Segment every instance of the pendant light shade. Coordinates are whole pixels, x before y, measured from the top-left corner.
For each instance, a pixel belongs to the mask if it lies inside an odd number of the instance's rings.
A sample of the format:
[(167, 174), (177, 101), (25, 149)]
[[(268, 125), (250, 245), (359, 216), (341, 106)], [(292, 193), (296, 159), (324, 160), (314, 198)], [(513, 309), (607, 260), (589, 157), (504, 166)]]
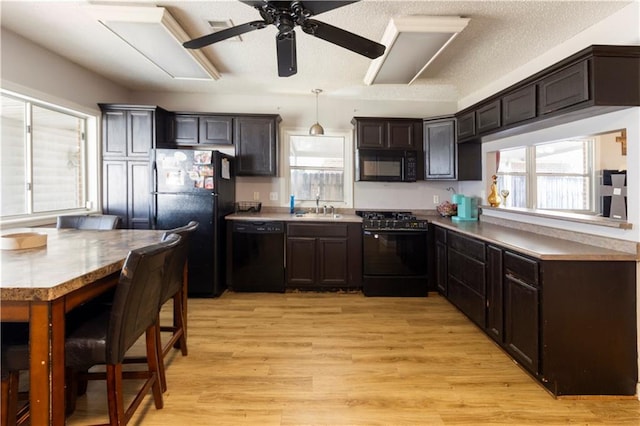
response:
[(318, 95), (323, 91), (320, 89), (315, 89), (311, 92), (316, 94), (316, 123), (311, 126), (309, 130), (309, 135), (323, 135), (324, 131), (323, 127), (319, 124), (318, 117)]

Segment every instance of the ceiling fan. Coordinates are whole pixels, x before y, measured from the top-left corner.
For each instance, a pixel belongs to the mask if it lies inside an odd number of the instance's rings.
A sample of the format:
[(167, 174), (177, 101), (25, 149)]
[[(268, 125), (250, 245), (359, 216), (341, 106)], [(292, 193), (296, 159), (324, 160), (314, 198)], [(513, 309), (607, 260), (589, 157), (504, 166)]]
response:
[(324, 0), (286, 1), (270, 1), (264, 0), (250, 1), (240, 0), (241, 2), (257, 9), (263, 20), (254, 21), (236, 26), (185, 42), (183, 46), (189, 49), (196, 49), (252, 31), (264, 28), (270, 24), (275, 25), (278, 29), (276, 40), (278, 67), (278, 75), (283, 78), (296, 74), (297, 68), (295, 33), (294, 28), (298, 25), (306, 33), (337, 45), (374, 60), (385, 52), (385, 46), (345, 30), (310, 18), (314, 16), (359, 1), (328, 1)]

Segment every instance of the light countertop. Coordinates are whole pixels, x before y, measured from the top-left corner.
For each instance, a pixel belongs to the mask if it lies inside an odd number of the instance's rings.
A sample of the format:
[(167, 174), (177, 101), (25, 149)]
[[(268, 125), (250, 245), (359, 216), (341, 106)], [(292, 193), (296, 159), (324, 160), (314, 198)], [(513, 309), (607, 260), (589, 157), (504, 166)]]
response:
[(2, 235), (24, 232), (47, 233), (47, 245), (43, 247), (17, 250), (2, 250), (0, 255), (2, 271), (0, 283), (0, 298), (4, 301), (52, 300), (120, 270), (129, 251), (140, 247), (159, 242), (164, 231), (119, 229), (102, 231), (46, 228), (21, 228), (3, 231)]
[(428, 218), (433, 224), (491, 243), (543, 260), (579, 260), (602, 261), (637, 261), (637, 254), (629, 253), (552, 237), (480, 221), (455, 223), (448, 218), (434, 216)]
[(326, 215), (311, 213), (307, 213), (303, 215), (296, 215), (287, 213), (265, 212), (261, 212), (259, 213), (236, 213), (226, 216), (225, 219), (230, 220), (259, 221), (274, 221), (297, 222), (319, 222), (342, 223), (362, 223), (362, 218), (354, 214), (344, 214), (340, 213), (336, 215), (332, 215), (328, 213)]

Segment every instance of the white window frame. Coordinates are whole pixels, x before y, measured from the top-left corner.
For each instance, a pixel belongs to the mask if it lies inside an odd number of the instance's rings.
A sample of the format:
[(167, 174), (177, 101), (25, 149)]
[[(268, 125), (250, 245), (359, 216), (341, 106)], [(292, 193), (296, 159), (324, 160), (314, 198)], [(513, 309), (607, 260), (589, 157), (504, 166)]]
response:
[[(500, 149), (499, 151), (503, 152), (512, 149), (521, 148), (525, 148), (525, 173), (510, 173), (497, 172), (497, 176), (512, 175), (516, 175), (525, 176), (526, 186), (526, 205), (522, 208), (556, 211), (561, 211), (582, 214), (596, 214), (597, 210), (596, 189), (597, 184), (595, 167), (596, 149), (595, 142), (592, 137), (587, 137), (583, 138), (571, 138), (550, 142), (532, 144), (526, 146)], [(587, 155), (589, 156), (588, 165), (589, 170), (584, 174), (565, 174), (568, 176), (584, 176), (589, 178), (589, 200), (590, 208), (583, 210), (557, 209), (542, 209), (538, 207), (537, 192), (537, 176), (547, 176), (552, 174), (538, 173), (536, 169), (536, 147), (566, 140), (576, 140), (589, 141)]]
[[(85, 206), (80, 208), (32, 213), (31, 201), (29, 201), (29, 212), (25, 214), (4, 217), (0, 217), (0, 229), (10, 228), (20, 226), (40, 226), (54, 224), (58, 215), (62, 214), (83, 213), (81, 214), (96, 213), (101, 212), (100, 191), (101, 182), (100, 173), (100, 168), (99, 121), (100, 116), (98, 112), (92, 113), (82, 111), (62, 105), (63, 101), (56, 103), (50, 102), (20, 93), (0, 88), (0, 95), (11, 97), (29, 104), (81, 118), (85, 120), (85, 127), (83, 157), (82, 161), (83, 165), (82, 170)], [(28, 157), (28, 171), (32, 168), (30, 152), (31, 148), (31, 141), (27, 141), (26, 146)], [(0, 191), (3, 189), (0, 181)]]
[[(344, 202), (332, 202), (330, 203), (336, 208), (353, 208), (353, 192), (354, 170), (353, 141), (352, 130), (329, 130), (325, 129), (325, 136), (338, 137), (344, 138)], [(308, 136), (308, 129), (296, 128), (282, 128), (282, 136), (281, 163), (283, 166), (282, 175), (283, 187), (281, 193), (288, 194), (283, 198), (282, 205), (289, 206), (289, 194), (291, 194), (290, 171), (289, 155), (290, 149), (290, 140), (292, 136)], [(296, 207), (306, 209), (315, 207), (315, 201), (302, 201), (296, 200)], [(326, 204), (321, 200), (321, 204)]]

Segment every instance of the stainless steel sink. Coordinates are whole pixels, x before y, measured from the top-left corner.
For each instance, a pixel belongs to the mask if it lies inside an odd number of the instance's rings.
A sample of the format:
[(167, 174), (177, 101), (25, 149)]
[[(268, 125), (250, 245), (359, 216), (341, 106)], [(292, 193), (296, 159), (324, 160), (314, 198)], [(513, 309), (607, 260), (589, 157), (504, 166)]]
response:
[(307, 212), (308, 213), (297, 213), (292, 216), (298, 220), (321, 221), (331, 221), (343, 219), (343, 215), (338, 213), (334, 214), (326, 213), (328, 214)]

